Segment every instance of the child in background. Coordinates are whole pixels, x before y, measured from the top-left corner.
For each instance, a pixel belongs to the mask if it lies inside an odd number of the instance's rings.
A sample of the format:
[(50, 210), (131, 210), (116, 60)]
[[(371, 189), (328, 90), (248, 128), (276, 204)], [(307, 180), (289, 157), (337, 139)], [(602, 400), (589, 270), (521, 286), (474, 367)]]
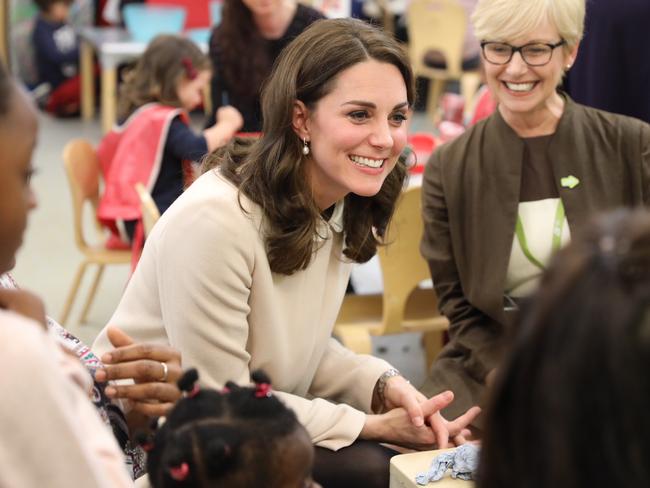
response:
[(150, 484), (155, 488), (165, 488), (179, 486), (194, 488), (217, 486), (225, 488), (265, 487), (270, 488), (315, 488), (321, 486), (312, 481), (311, 474), (314, 458), (314, 450), (307, 432), (297, 419), (293, 411), (288, 408), (272, 393), (268, 377), (260, 371), (251, 374), (255, 387), (240, 387), (230, 381), (222, 391), (200, 389), (196, 383), (198, 375), (195, 369), (188, 371), (178, 382), (179, 388), (185, 392), (185, 397), (178, 402), (150, 442), (146, 440), (143, 445), (148, 451), (148, 471)]
[(36, 19), (32, 36), (35, 52), (38, 75), (38, 84), (45, 86), (49, 89), (49, 94), (44, 98), (43, 108), (50, 113), (57, 116), (68, 116), (78, 114), (80, 107), (80, 79), (78, 75), (79, 49), (77, 37), (72, 26), (68, 23), (70, 7), (74, 0), (34, 0), (40, 12)]
[(232, 107), (221, 107), (216, 114), (216, 124), (196, 135), (190, 127), (188, 112), (202, 104), (203, 89), (208, 85), (211, 75), (211, 65), (208, 57), (190, 40), (172, 35), (162, 35), (153, 39), (132, 72), (128, 74), (121, 90), (118, 111), (119, 124), (103, 138), (98, 149), (98, 153), (105, 179), (105, 188), (98, 210), (98, 216), (122, 243), (133, 243), (134, 248), (139, 248), (142, 241), (140, 202), (134, 187), (135, 183), (141, 183), (148, 189), (161, 214), (171, 205), (193, 179), (192, 161), (198, 161), (206, 154), (227, 143), (242, 125), (243, 120), (239, 112)]

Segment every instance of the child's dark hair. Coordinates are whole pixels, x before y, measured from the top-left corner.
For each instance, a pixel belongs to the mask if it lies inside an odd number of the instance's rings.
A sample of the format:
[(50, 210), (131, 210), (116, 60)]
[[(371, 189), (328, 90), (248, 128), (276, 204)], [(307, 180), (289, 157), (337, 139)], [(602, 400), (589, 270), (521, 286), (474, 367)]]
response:
[(212, 69), (209, 57), (203, 53), (195, 43), (188, 39), (173, 35), (160, 35), (153, 39), (132, 70), (125, 75), (124, 83), (120, 91), (118, 110), (118, 118), (122, 120), (126, 118), (141, 106), (147, 103), (156, 102), (177, 107), (182, 106), (177, 94), (178, 82), (184, 77), (191, 79), (198, 75), (199, 71)]
[(198, 378), (197, 370), (188, 370), (178, 382), (179, 388), (187, 394), (175, 406), (164, 423), (155, 433), (152, 440), (140, 438), (140, 442), (148, 452), (147, 471), (153, 488), (222, 486), (231, 487), (275, 486), (277, 464), (273, 456), (280, 451), (278, 443), (302, 428), (293, 412), (271, 393), (269, 379), (263, 372), (253, 372), (252, 377), (256, 387), (240, 387), (231, 382), (227, 383), (223, 391), (200, 389), (194, 384)]
[(521, 316), (507, 356), (500, 365), (486, 416), (477, 488), (528, 488), (637, 487), (650, 485), (650, 416), (650, 269), (650, 213), (646, 210), (621, 209), (599, 217), (581, 231), (572, 233), (572, 243), (556, 254), (544, 276), (535, 297)]
[(45, 13), (49, 12), (50, 8), (53, 4), (59, 3), (63, 3), (69, 6), (75, 1), (73, 0), (34, 0), (34, 3), (40, 11)]

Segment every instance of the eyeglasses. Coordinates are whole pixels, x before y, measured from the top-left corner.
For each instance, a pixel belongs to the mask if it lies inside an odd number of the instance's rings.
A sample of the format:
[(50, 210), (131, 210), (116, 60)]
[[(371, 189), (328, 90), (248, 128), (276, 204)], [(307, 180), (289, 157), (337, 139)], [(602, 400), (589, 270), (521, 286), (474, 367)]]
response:
[(506, 43), (500, 42), (482, 42), (480, 43), (485, 60), (492, 64), (499, 65), (503, 65), (510, 62), (515, 52), (519, 52), (524, 62), (530, 66), (542, 66), (548, 64), (552, 57), (553, 52), (556, 48), (566, 44), (566, 40), (562, 40), (555, 44), (539, 43), (531, 43), (516, 47)]

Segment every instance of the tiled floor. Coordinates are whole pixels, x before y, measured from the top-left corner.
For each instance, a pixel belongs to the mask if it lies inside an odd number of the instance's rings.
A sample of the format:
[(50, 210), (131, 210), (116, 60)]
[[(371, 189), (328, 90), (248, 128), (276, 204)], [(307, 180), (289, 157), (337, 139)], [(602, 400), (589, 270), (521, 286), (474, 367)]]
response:
[[(69, 140), (79, 137), (85, 138), (95, 144), (100, 140), (101, 132), (98, 119), (86, 124), (77, 119), (60, 120), (41, 114), (39, 118), (40, 130), (38, 145), (33, 160), (38, 172), (32, 181), (39, 200), (39, 207), (32, 212), (24, 244), (19, 253), (14, 275), (22, 286), (36, 292), (44, 299), (49, 314), (55, 318), (60, 316), (66, 295), (71, 284), (77, 267), (81, 261), (81, 255), (75, 247), (72, 224), (72, 204), (68, 185), (62, 163), (62, 149)], [(86, 324), (80, 326), (77, 322), (94, 270), (89, 271), (84, 281), (75, 307), (66, 327), (86, 342), (92, 342), (97, 333), (109, 320), (117, 304), (129, 274), (129, 266), (109, 266), (106, 270)], [(419, 384), (424, 378), (424, 362), (418, 335), (413, 334), (392, 338), (380, 338), (375, 344), (375, 351), (399, 368), (415, 384)], [(411, 126), (412, 131), (430, 129), (430, 124), (424, 115), (416, 113)], [(88, 224), (88, 230), (94, 229)]]

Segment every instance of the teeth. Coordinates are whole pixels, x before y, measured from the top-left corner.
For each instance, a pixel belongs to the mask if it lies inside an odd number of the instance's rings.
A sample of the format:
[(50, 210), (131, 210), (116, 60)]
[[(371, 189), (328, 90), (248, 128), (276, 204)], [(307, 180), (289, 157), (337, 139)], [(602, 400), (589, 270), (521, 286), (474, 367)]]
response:
[(352, 161), (356, 164), (362, 166), (374, 168), (379, 168), (384, 164), (384, 159), (372, 159), (359, 156), (349, 156)]
[(532, 90), (535, 84), (536, 83), (510, 83), (506, 82), (506, 85), (510, 90), (520, 92), (524, 92)]

